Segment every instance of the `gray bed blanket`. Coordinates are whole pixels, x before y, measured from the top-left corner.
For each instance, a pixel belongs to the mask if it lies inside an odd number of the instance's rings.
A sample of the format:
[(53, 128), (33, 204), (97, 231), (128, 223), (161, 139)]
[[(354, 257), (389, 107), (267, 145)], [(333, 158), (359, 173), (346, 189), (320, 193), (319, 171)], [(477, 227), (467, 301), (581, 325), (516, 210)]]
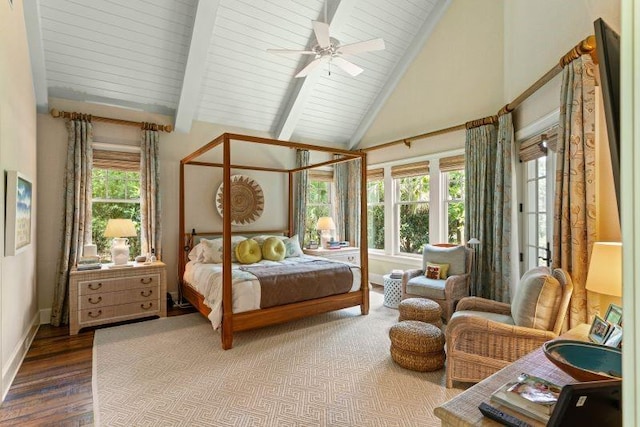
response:
[(348, 265), (338, 262), (322, 260), (314, 260), (309, 262), (296, 265), (277, 265), (271, 266), (241, 267), (241, 269), (254, 275), (258, 278), (261, 288), (261, 308), (266, 308), (349, 292), (353, 282), (353, 275)]

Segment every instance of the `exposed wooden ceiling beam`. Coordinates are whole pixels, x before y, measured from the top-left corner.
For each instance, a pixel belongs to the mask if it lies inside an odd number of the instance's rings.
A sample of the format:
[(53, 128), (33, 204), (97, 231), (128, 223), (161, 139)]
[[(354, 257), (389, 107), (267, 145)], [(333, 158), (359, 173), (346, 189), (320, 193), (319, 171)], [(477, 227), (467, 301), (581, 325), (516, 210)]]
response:
[(182, 88), (176, 113), (175, 125), (176, 131), (187, 133), (190, 131), (197, 107), (198, 96), (206, 68), (208, 49), (210, 45), (219, 4), (219, 0), (199, 0), (195, 16), (191, 40), (183, 81)]
[(48, 113), (48, 100), (47, 83), (45, 62), (41, 28), (40, 9), (39, 11), (40, 0), (24, 1), (23, 3), (24, 13), (32, 72), (37, 109), (41, 113)]
[(348, 147), (352, 148), (358, 145), (363, 137), (374, 121), (381, 109), (395, 89), (397, 85), (407, 70), (421, 51), (429, 37), (453, 0), (438, 0), (431, 12), (402, 58), (397, 64), (390, 76), (362, 120), (351, 138)]
[[(283, 140), (289, 140), (293, 133), (302, 113), (313, 88), (317, 83), (320, 77), (320, 72), (316, 70), (296, 84), (290, 96), (282, 116), (282, 118), (276, 129), (276, 139)], [(332, 35), (337, 34), (349, 19), (356, 4), (356, 0), (341, 0), (334, 11), (328, 11), (327, 19), (330, 24), (330, 30)], [(312, 41), (311, 45), (315, 44), (315, 35), (311, 33)], [(324, 20), (324, 10), (319, 20)], [(309, 62), (314, 59), (310, 57)]]

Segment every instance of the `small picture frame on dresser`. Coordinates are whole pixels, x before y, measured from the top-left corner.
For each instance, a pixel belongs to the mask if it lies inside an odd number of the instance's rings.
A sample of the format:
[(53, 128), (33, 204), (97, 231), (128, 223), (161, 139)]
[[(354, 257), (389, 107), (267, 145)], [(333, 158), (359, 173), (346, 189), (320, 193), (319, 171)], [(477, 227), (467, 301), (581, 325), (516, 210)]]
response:
[(312, 241), (314, 240), (310, 241), (309, 242), (307, 248), (308, 249), (318, 249), (319, 245), (317, 241)]

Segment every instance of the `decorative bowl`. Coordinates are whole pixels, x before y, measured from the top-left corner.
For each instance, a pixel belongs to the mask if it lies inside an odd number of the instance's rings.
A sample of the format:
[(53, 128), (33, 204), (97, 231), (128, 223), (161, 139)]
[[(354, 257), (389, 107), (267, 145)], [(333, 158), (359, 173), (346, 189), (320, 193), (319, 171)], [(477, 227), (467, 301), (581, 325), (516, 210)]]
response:
[(611, 379), (621, 379), (622, 375), (622, 352), (620, 349), (588, 342), (568, 340), (554, 340), (544, 343), (543, 347), (543, 351), (546, 357), (559, 368), (577, 380), (582, 381), (593, 381)]

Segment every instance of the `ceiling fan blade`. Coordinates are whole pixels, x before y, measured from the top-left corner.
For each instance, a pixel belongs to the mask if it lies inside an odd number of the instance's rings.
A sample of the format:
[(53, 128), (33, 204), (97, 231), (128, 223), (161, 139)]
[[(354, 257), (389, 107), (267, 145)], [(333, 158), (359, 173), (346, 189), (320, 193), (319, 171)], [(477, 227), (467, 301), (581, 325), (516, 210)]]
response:
[(326, 23), (318, 21), (312, 21), (313, 27), (314, 32), (318, 43), (321, 48), (325, 48), (329, 46), (331, 42), (330, 43), (329, 29), (329, 25)]
[(327, 62), (328, 58), (329, 57), (321, 57), (315, 59), (298, 72), (295, 76), (297, 78), (305, 77), (319, 66), (324, 62)]
[(302, 50), (279, 49), (278, 49), (267, 49), (267, 52), (274, 54), (278, 54), (287, 56), (300, 55), (302, 54), (307, 55), (315, 55), (316, 53), (312, 51)]
[(340, 57), (333, 57), (332, 62), (334, 63), (345, 71), (352, 76), (356, 76), (363, 72), (364, 70), (358, 66)]
[(337, 50), (338, 53), (345, 54), (353, 54), (370, 51), (383, 50), (385, 49), (385, 42), (380, 38), (370, 40), (353, 43), (341, 46)]

